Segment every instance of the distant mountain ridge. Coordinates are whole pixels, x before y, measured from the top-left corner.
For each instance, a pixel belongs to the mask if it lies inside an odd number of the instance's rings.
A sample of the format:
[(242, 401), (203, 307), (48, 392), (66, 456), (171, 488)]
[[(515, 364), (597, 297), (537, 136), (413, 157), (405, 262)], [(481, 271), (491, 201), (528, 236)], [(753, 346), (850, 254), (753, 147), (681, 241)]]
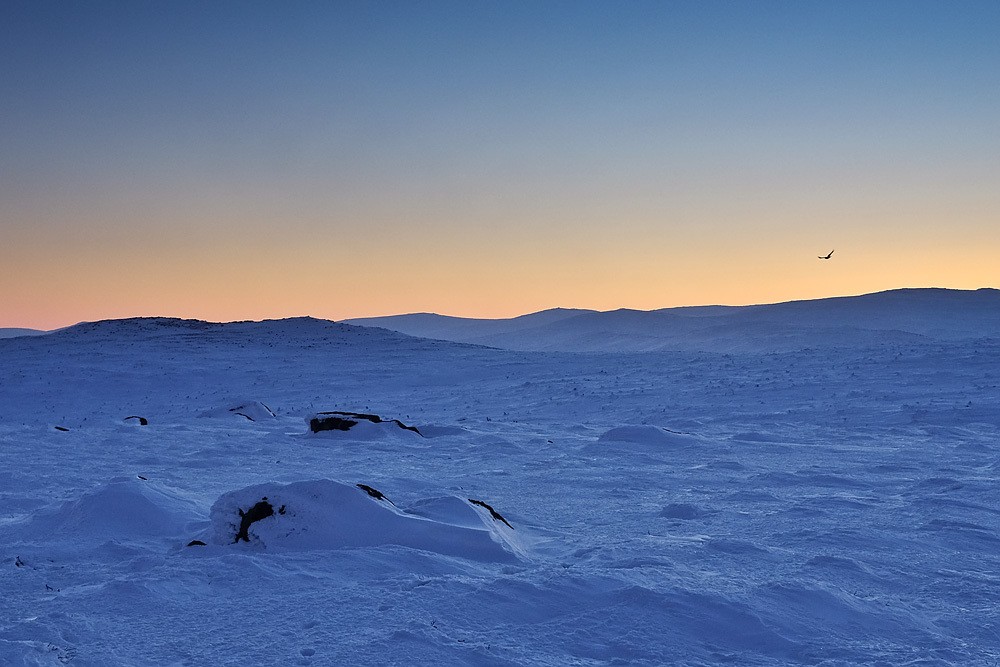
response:
[(35, 336), (50, 333), (46, 331), (27, 328), (0, 328), (0, 339), (11, 338), (25, 336)]
[(552, 309), (508, 319), (482, 320), (435, 315), (429, 313), (344, 320), (350, 324), (381, 327), (409, 335), (523, 351), (635, 352), (670, 351), (761, 352), (894, 341), (904, 343), (925, 340), (955, 340), (1000, 337), (1000, 289), (958, 290), (935, 288), (908, 288), (862, 295), (745, 306), (704, 306), (667, 308), (649, 311), (631, 310), (597, 311), (574, 309)]

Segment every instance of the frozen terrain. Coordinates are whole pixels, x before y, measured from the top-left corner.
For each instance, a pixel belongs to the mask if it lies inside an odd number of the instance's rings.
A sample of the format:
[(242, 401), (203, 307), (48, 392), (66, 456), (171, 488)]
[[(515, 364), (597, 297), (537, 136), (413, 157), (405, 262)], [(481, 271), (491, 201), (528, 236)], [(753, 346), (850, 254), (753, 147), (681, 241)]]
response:
[[(673, 327), (677, 318), (635, 313), (615, 319), (616, 342), (565, 351), (572, 341), (602, 340), (595, 313), (565, 311), (535, 323), (544, 352), (495, 349), (307, 318), (230, 325), (160, 318), (88, 323), (50, 334), (0, 340), (0, 665), (74, 665), (661, 665), (996, 665), (1000, 657), (1000, 316), (996, 290), (971, 292), (922, 291), (734, 310), (692, 309), (686, 319), (719, 318), (709, 327)], [(336, 410), (355, 426), (312, 432), (311, 419)], [(495, 325), (486, 333), (520, 348), (533, 334)]]

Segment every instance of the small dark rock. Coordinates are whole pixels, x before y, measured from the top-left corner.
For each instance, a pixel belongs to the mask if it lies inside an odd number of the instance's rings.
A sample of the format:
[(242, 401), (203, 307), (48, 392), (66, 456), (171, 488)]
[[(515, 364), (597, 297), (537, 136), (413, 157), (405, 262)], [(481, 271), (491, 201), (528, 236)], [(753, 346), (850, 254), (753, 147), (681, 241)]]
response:
[(68, 428), (60, 426), (55, 426), (54, 429), (63, 432), (68, 432), (69, 430)]
[(127, 417), (122, 421), (137, 420), (142, 427), (148, 425), (148, 420), (144, 417), (132, 415)]
[(337, 417), (315, 417), (310, 420), (310, 430), (314, 433), (333, 430), (348, 431), (359, 422), (354, 420), (344, 419)]
[(255, 522), (271, 516), (274, 514), (273, 506), (268, 502), (266, 496), (262, 500), (245, 512), (241, 509), (238, 510), (241, 520), (239, 531), (234, 539), (234, 543), (241, 541), (249, 542), (248, 527)]
[(358, 483), (356, 486), (366, 492), (370, 496), (378, 500), (384, 500), (395, 506), (393, 502), (386, 497), (382, 493), (373, 487), (363, 484)]
[(481, 506), (487, 509), (490, 513), (493, 519), (502, 522), (513, 530), (513, 526), (491, 506), (483, 501), (470, 498), (467, 500), (473, 504)]
[(195, 546), (207, 546), (206, 543), (200, 540), (193, 540), (186, 545), (186, 546), (190, 547)]

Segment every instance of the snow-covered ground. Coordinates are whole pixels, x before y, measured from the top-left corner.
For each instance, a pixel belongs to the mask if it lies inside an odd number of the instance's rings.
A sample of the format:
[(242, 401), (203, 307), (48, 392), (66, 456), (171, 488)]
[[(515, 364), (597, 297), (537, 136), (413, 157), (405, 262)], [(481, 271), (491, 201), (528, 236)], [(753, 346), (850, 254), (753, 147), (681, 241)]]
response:
[[(821, 337), (812, 345), (768, 351), (751, 339), (736, 352), (569, 353), (498, 350), (310, 319), (224, 324), (155, 319), (104, 321), (46, 335), (0, 340), (0, 665), (321, 665), (998, 664), (1000, 647), (1000, 336), (985, 317), (981, 335), (941, 336), (905, 332)], [(351, 429), (310, 432), (309, 417), (329, 410), (381, 415), (379, 424), (359, 416)], [(951, 311), (931, 308), (917, 318), (932, 331), (956, 326)]]

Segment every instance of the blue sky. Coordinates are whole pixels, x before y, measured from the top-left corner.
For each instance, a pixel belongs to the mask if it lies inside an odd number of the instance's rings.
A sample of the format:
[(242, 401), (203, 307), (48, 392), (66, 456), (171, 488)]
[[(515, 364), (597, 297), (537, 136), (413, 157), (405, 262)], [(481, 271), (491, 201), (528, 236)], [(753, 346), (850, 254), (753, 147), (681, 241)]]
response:
[[(851, 293), (905, 286), (995, 287), (998, 273), (988, 260), (1000, 250), (994, 229), (1000, 213), (1000, 4), (989, 2), (696, 2), (104, 3), (6, 2), (0, 10), (0, 177), (0, 223), (9, 241), (0, 259), (14, 269), (0, 289), (13, 296), (0, 325), (39, 325), (130, 314), (174, 314), (219, 319), (305, 314), (340, 317), (422, 310), (496, 317), (553, 306), (648, 308), (706, 302), (746, 303)], [(811, 261), (835, 247), (838, 263), (820, 270)], [(325, 302), (339, 288), (353, 295)]]

